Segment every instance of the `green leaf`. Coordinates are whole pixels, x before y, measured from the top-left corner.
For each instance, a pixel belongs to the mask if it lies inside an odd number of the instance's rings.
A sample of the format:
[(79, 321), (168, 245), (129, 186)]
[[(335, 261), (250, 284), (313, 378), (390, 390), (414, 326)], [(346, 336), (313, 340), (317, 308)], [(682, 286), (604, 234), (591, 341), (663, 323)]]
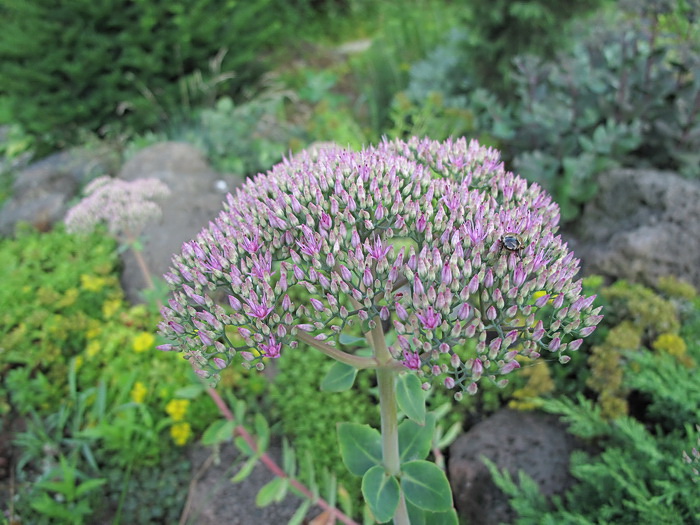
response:
[(247, 441), (241, 436), (237, 436), (234, 438), (234, 442), (238, 449), (244, 454), (250, 456), (256, 455), (256, 452), (249, 442)]
[(421, 425), (411, 420), (405, 420), (400, 424), (398, 429), (400, 458), (402, 463), (418, 459), (426, 459), (432, 447), (432, 439), (434, 434), (436, 418), (433, 413), (427, 414), (425, 424)]
[(407, 502), (407, 509), (411, 525), (458, 525), (459, 522), (456, 510), (453, 508), (447, 511), (441, 512), (435, 512), (427, 511)]
[(341, 333), (339, 337), (339, 342), (343, 345), (366, 344), (366, 339), (363, 337), (358, 337), (350, 335), (345, 333)]
[(80, 484), (77, 488), (76, 493), (76, 497), (78, 498), (99, 487), (107, 483), (107, 479), (103, 478), (97, 479), (90, 479)]
[(237, 483), (247, 478), (253, 470), (257, 464), (259, 457), (257, 456), (251, 456), (244, 462), (242, 467), (239, 470), (230, 480), (233, 483)]
[(336, 361), (331, 367), (321, 382), (320, 387), (322, 391), (333, 392), (342, 392), (351, 388), (355, 380), (357, 373), (357, 369), (350, 365)]
[(177, 389), (172, 397), (183, 399), (194, 399), (204, 391), (204, 387), (202, 383), (196, 383)]
[(433, 463), (423, 460), (415, 460), (402, 465), (401, 487), (405, 495), (406, 501), (421, 509), (433, 512), (446, 512), (452, 507), (452, 497), (449, 483), (444, 472)]
[(305, 516), (306, 516), (311, 505), (311, 500), (305, 499), (295, 512), (289, 521), (287, 525), (301, 525)]
[(398, 505), (400, 494), (399, 484), (395, 477), (388, 475), (382, 465), (376, 465), (368, 470), (363, 477), (361, 490), (365, 501), (369, 506), (378, 523), (384, 523), (390, 520), (394, 514)]
[(397, 387), (397, 402), (399, 407), (408, 418), (420, 424), (425, 423), (425, 393), (421, 386), (421, 382), (415, 374), (409, 373), (398, 376)]
[(224, 419), (220, 419), (212, 423), (205, 431), (202, 437), (202, 444), (207, 445), (212, 445), (224, 442), (231, 439), (236, 425), (234, 421), (229, 421)]
[(275, 477), (275, 478), (262, 487), (256, 497), (256, 505), (260, 507), (264, 507), (274, 502), (279, 502), (283, 500), (286, 495), (288, 487), (288, 478)]
[(269, 426), (265, 418), (260, 413), (256, 413), (254, 419), (255, 432), (257, 437), (257, 443), (258, 451), (262, 452), (266, 451), (269, 443), (270, 433)]
[(367, 425), (363, 425), (355, 423), (339, 423), (337, 429), (341, 456), (344, 463), (350, 472), (358, 476), (362, 476), (373, 466), (382, 464), (382, 454), (381, 437), (378, 431)]

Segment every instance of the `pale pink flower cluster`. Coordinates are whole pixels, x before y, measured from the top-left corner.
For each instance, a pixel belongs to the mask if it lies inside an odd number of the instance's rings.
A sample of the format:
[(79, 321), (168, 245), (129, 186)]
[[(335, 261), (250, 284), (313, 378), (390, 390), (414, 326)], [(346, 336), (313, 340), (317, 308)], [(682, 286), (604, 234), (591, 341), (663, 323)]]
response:
[[(520, 366), (516, 356), (553, 356), (566, 363), (601, 319), (591, 297), (582, 297), (578, 262), (557, 233), (559, 208), (540, 187), (504, 170), (497, 151), (463, 139), (441, 142), (415, 138), (408, 141), (392, 141), (357, 152), (334, 149), (319, 150), (313, 158), (302, 154), (251, 180), (227, 199), (224, 210), (195, 240), (185, 243), (165, 278), (175, 293), (163, 313), (160, 333), (171, 341), (160, 349), (183, 351), (203, 376), (216, 379), (218, 370), (228, 366), (239, 351), (246, 366), (262, 367), (264, 357), (277, 357), (298, 345), (300, 336), (315, 344), (354, 352), (341, 343), (340, 334), (351, 330), (355, 336), (383, 327), (392, 357), (425, 379), (440, 378), (447, 387), (474, 394), (481, 377), (503, 384), (503, 376)], [(503, 240), (506, 234), (513, 236), (507, 247)]]
[(109, 232), (120, 240), (135, 240), (148, 222), (161, 217), (162, 209), (154, 200), (165, 198), (171, 193), (168, 187), (157, 178), (145, 178), (126, 181), (106, 176), (102, 176), (94, 180), (85, 187), (85, 197), (68, 212), (65, 219), (66, 229), (70, 232), (92, 232), (98, 224), (106, 224)]

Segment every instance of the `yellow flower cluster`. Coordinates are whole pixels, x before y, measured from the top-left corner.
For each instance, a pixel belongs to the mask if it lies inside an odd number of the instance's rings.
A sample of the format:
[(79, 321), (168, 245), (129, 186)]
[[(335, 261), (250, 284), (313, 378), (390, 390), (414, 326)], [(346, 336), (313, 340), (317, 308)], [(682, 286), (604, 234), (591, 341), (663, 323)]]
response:
[(145, 398), (147, 393), (147, 389), (143, 383), (138, 380), (134, 385), (130, 393), (131, 398), (133, 402), (139, 404), (143, 402)]
[(179, 446), (184, 446), (192, 435), (192, 430), (190, 424), (186, 422), (180, 422), (173, 425), (170, 429), (170, 433), (174, 443)]
[(182, 446), (187, 443), (192, 434), (190, 423), (183, 421), (190, 403), (190, 401), (185, 399), (173, 399), (166, 405), (165, 410), (167, 413), (175, 423), (170, 427), (170, 434), (175, 444), (179, 446)]
[(117, 299), (108, 300), (103, 303), (102, 308), (102, 312), (105, 319), (109, 319), (119, 310), (122, 305), (121, 300)]
[(105, 278), (87, 274), (83, 274), (80, 276), (81, 284), (81, 288), (87, 291), (98, 292), (107, 285)]
[(165, 410), (167, 414), (171, 417), (173, 421), (182, 421), (184, 418), (190, 403), (190, 401), (186, 399), (173, 399), (166, 405)]
[(133, 350), (138, 353), (143, 352), (150, 350), (154, 347), (155, 337), (152, 333), (148, 332), (142, 332), (133, 339), (132, 346)]

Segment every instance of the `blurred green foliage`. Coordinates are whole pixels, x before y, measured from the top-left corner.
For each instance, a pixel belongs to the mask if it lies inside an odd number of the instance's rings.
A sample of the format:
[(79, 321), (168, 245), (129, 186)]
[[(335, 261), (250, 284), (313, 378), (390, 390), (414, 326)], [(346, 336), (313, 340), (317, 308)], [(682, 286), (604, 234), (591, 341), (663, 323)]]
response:
[(132, 0), (115, 0), (105, 3), (80, 0), (57, 4), (49, 1), (1, 0), (0, 13), (0, 93), (9, 103), (12, 119), (49, 146), (58, 146), (75, 140), (81, 128), (103, 136), (121, 131), (150, 129), (186, 109), (214, 99), (218, 93), (236, 93), (260, 75), (263, 66), (262, 53), (281, 39), (286, 13), (285, 2), (269, 0), (251, 2)]
[[(531, 48), (513, 46), (507, 63), (505, 91), (495, 81), (482, 78), (478, 67), (492, 67), (499, 59), (483, 60), (483, 53), (474, 53), (470, 48), (488, 24), (472, 24), (452, 34), (424, 60), (413, 64), (406, 93), (414, 104), (420, 107), (438, 92), (447, 106), (472, 113), (474, 122), (460, 130), (502, 149), (506, 163), (523, 176), (546, 187), (560, 205), (564, 220), (576, 219), (583, 204), (592, 198), (597, 190), (596, 176), (603, 171), (621, 166), (673, 170), (690, 177), (700, 176), (700, 125), (698, 121), (700, 86), (700, 35), (684, 22), (684, 17), (697, 18), (700, 13), (698, 2), (679, 2), (671, 10), (665, 2), (644, 1), (610, 6), (594, 17), (576, 20), (566, 46), (555, 57), (547, 58), (548, 54), (522, 54), (523, 50), (538, 51), (539, 32)], [(563, 20), (550, 14), (542, 20), (556, 22), (542, 42), (549, 47), (562, 40)], [(509, 9), (521, 4), (508, 2)], [(533, 10), (537, 3), (528, 3)]]
[[(20, 228), (16, 239), (0, 239), (0, 261), (7, 276), (0, 291), (0, 326), (3, 342), (0, 354), (0, 410), (4, 424), (22, 419), (28, 427), (13, 437), (17, 449), (15, 510), (20, 509), (22, 519), (32, 523), (73, 523), (58, 514), (68, 509), (85, 524), (93, 521), (100, 512), (121, 512), (132, 523), (173, 523), (183, 502), (182, 478), (190, 475), (182, 458), (173, 464), (173, 451), (192, 440), (218, 412), (199, 387), (188, 363), (155, 350), (157, 317), (145, 307), (125, 304), (118, 277), (119, 263), (115, 242), (101, 232), (86, 236), (67, 235), (61, 228), (46, 234)], [(177, 473), (179, 481), (149, 483), (144, 468), (160, 478), (163, 471)], [(62, 497), (72, 505), (61, 510), (48, 503)], [(134, 488), (131, 479), (140, 480), (141, 491)], [(150, 509), (144, 514), (132, 510), (140, 506)], [(116, 504), (106, 510), (104, 497)], [(106, 485), (96, 481), (105, 479), (113, 480)], [(167, 496), (177, 490), (178, 498)]]

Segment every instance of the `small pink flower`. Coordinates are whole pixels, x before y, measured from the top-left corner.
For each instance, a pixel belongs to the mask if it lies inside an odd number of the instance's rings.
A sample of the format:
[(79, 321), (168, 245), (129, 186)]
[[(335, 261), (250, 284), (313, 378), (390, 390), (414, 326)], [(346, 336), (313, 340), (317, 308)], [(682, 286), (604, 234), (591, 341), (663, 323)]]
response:
[(404, 350), (403, 353), (404, 360), (403, 363), (404, 366), (412, 370), (418, 370), (421, 366), (421, 362), (420, 357), (418, 353), (414, 353)]
[(424, 328), (428, 330), (433, 330), (438, 327), (441, 323), (441, 317), (439, 313), (435, 312), (433, 308), (430, 306), (424, 310), (420, 313), (417, 313), (416, 316), (421, 322)]
[(279, 358), (280, 356), (282, 344), (276, 341), (274, 337), (271, 337), (268, 344), (261, 344), (260, 347), (264, 356), (270, 358)]

